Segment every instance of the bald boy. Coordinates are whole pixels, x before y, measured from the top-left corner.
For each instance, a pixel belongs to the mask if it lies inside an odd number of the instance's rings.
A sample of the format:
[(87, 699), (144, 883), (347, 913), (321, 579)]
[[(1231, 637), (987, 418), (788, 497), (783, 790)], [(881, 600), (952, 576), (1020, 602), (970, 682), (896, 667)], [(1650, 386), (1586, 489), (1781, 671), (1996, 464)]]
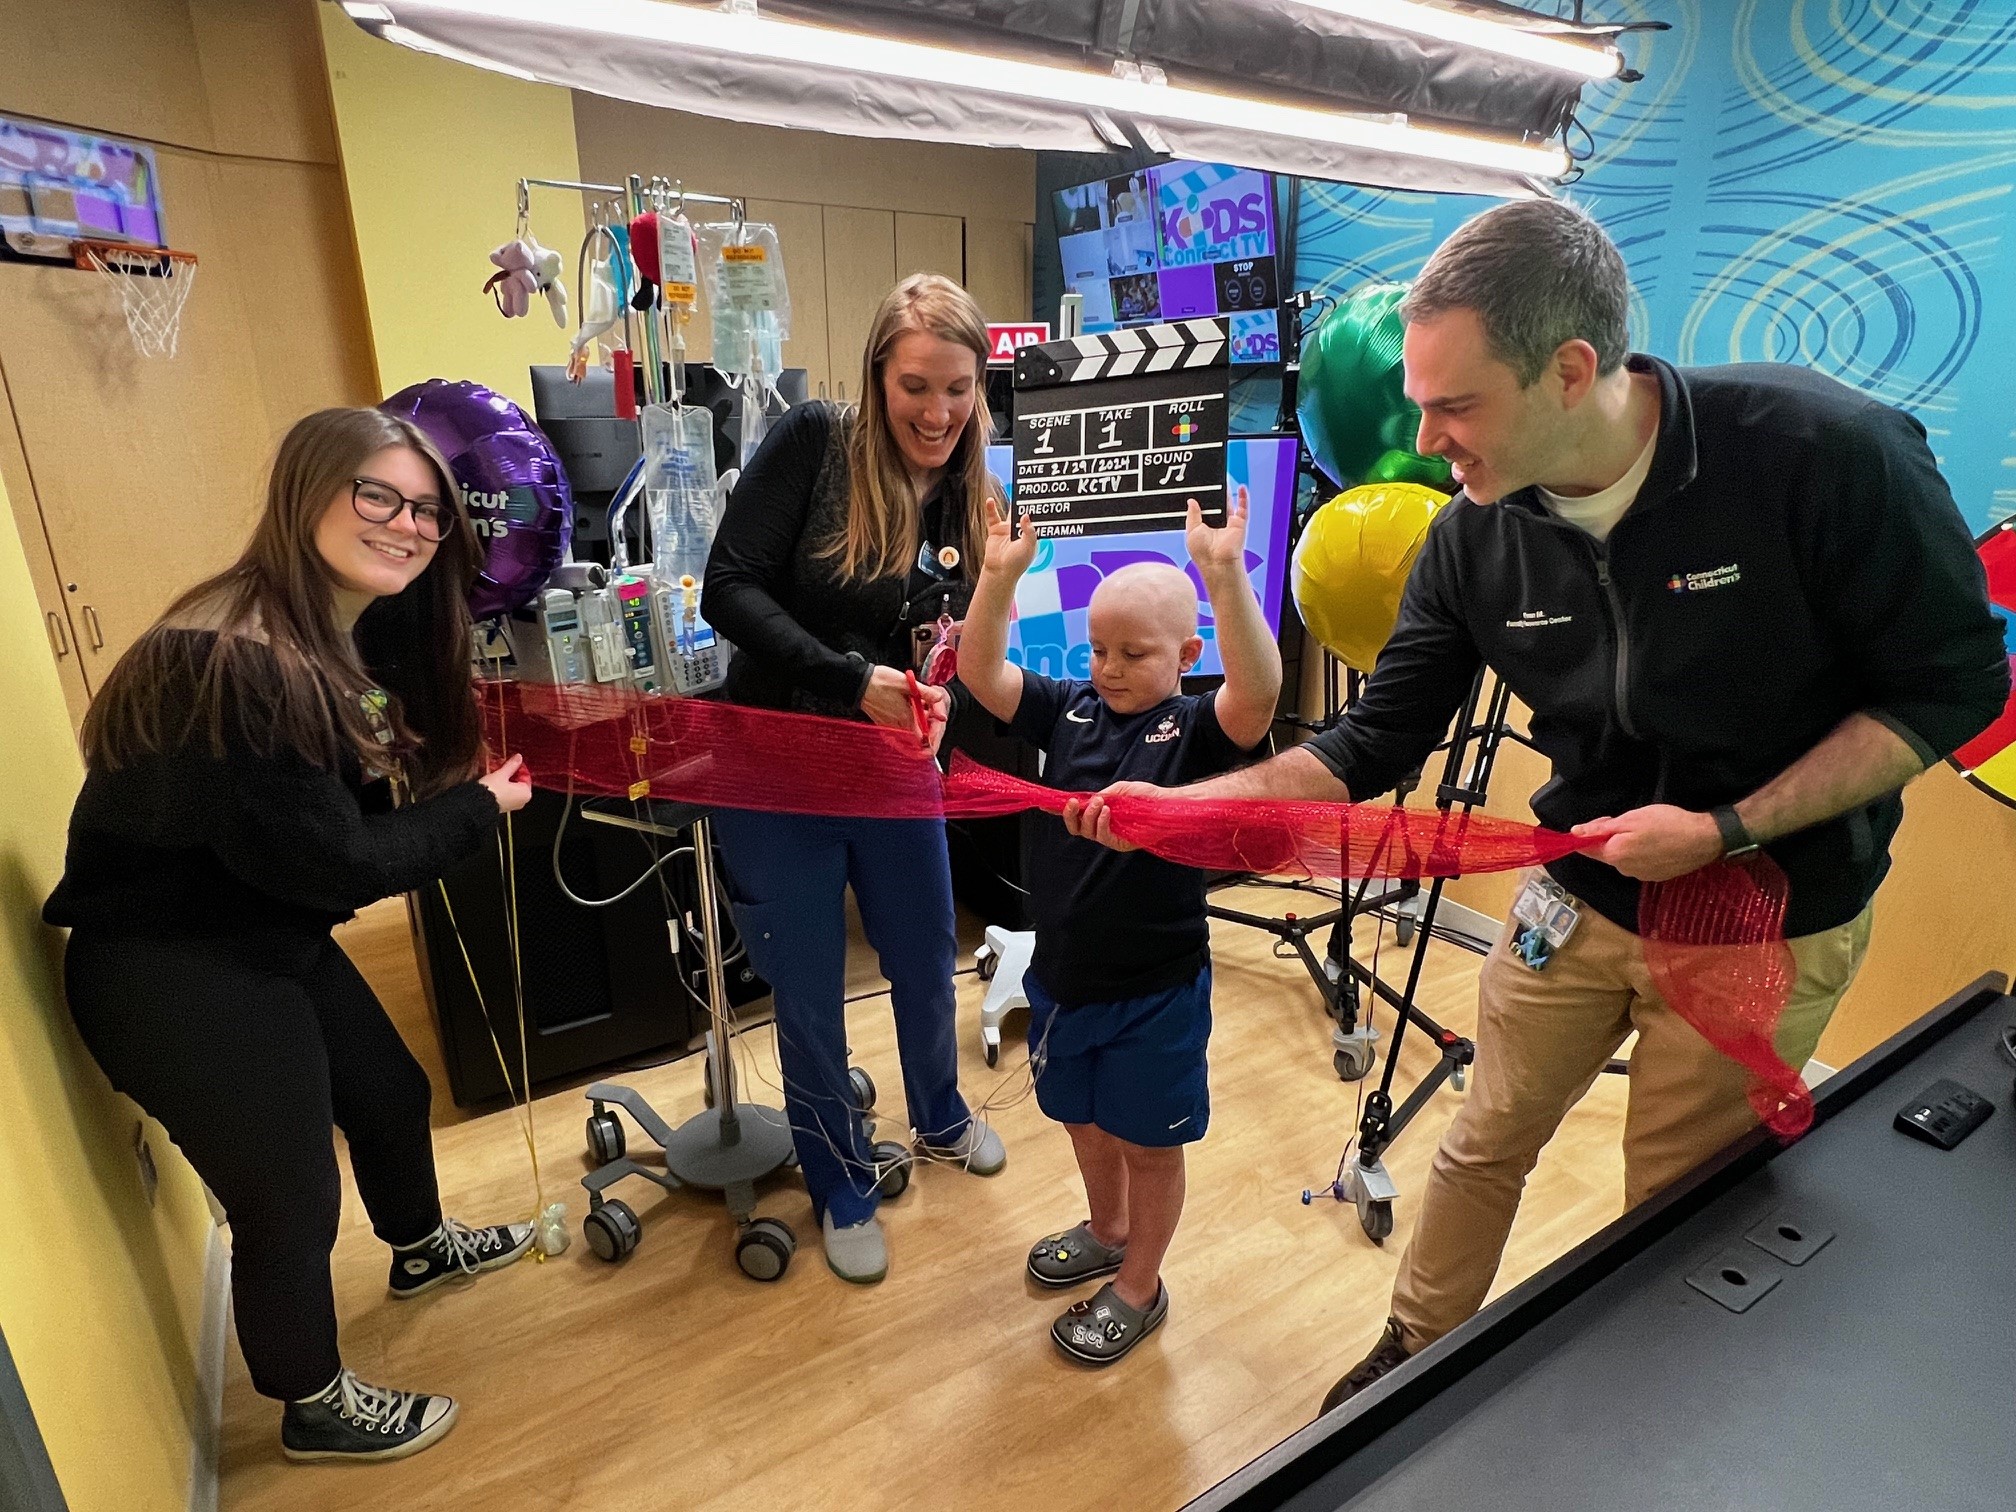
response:
[[(1039, 816), (1026, 879), (1037, 942), (1023, 986), (1030, 1003), (1029, 1046), (1039, 1106), (1069, 1131), (1087, 1196), (1089, 1217), (1036, 1243), (1026, 1270), (1041, 1286), (1062, 1289), (1110, 1276), (1094, 1295), (1073, 1303), (1051, 1326), (1052, 1340), (1067, 1354), (1096, 1366), (1118, 1361), (1165, 1319), (1170, 1299), (1159, 1270), (1184, 1208), (1184, 1145), (1203, 1138), (1209, 1119), (1207, 1071), (1211, 978), (1203, 875), (1140, 851), (1121, 853), (1067, 834), (1059, 819)], [(1090, 680), (1060, 682), (1006, 661), (1006, 641), (1015, 588), (1034, 556), (1036, 541), (990, 508), (986, 553), (958, 651), (959, 676), (983, 707), (1045, 753), (1047, 785), (1087, 794), (1124, 779), (1172, 787), (1228, 771), (1263, 741), (1271, 727), (1281, 682), (1280, 660), (1244, 567), (1247, 497), (1242, 487), (1221, 529), (1204, 526), (1197, 501), (1190, 501), (1185, 544), (1210, 601), (1225, 677), (1215, 691), (1185, 696), (1180, 681), (1202, 654), (1196, 591), (1189, 575), (1169, 562), (1131, 564), (1102, 581), (1089, 604)]]

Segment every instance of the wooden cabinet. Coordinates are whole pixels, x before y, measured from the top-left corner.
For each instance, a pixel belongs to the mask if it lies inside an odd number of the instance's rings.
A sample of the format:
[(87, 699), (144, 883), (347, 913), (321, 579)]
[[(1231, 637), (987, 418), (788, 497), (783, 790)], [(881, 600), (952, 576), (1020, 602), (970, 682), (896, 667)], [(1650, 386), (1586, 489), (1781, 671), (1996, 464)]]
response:
[[(48, 47), (0, 51), (0, 94), (14, 110), (153, 146), (169, 244), (199, 255), (173, 358), (143, 359), (132, 348), (113, 281), (64, 264), (0, 262), (0, 468), (73, 718), (79, 719), (116, 659), (179, 593), (237, 556), (261, 507), (264, 473), (277, 440), (298, 417), (326, 405), (371, 403), (377, 396), (362, 294), (322, 70), (315, 7), (306, 0), (80, 0), (65, 27), (35, 26)], [(0, 0), (0, 34), (27, 34), (32, 0)]]

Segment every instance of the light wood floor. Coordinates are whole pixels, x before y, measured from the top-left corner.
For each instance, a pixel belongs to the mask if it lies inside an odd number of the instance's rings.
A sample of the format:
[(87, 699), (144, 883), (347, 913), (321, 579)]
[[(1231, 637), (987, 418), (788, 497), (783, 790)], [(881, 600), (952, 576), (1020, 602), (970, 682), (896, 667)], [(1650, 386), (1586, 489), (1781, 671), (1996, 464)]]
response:
[[(639, 1251), (617, 1267), (599, 1262), (580, 1239), (583, 1101), (577, 1089), (550, 1093), (534, 1104), (547, 1197), (567, 1200), (576, 1244), (559, 1260), (522, 1263), (464, 1288), (397, 1303), (384, 1292), (386, 1257), (350, 1190), (334, 1266), (347, 1362), (367, 1379), (457, 1395), (463, 1417), (446, 1441), (418, 1457), (377, 1467), (292, 1467), (277, 1450), (277, 1408), (252, 1393), (234, 1342), (226, 1386), (221, 1501), (224, 1512), (365, 1509), (744, 1509), (751, 1506), (897, 1509), (1174, 1509), (1307, 1422), (1328, 1385), (1368, 1347), (1383, 1319), (1395, 1264), (1413, 1226), (1427, 1161), (1461, 1094), (1440, 1092), (1387, 1156), (1401, 1191), (1394, 1237), (1373, 1247), (1347, 1205), (1300, 1202), (1302, 1188), (1326, 1185), (1354, 1123), (1358, 1090), (1332, 1074), (1328, 1022), (1298, 962), (1272, 959), (1268, 936), (1218, 923), (1212, 1132), (1190, 1152), (1188, 1209), (1164, 1273), (1173, 1302), (1167, 1325), (1120, 1365), (1096, 1373), (1066, 1363), (1047, 1339), (1048, 1323), (1071, 1297), (1038, 1292), (1021, 1273), (1028, 1244), (1084, 1215), (1067, 1140), (1029, 1100), (1018, 1014), (996, 1071), (979, 1054), (977, 979), (960, 981), (962, 1081), (971, 1102), (991, 1101), (1011, 1160), (992, 1180), (932, 1166), (884, 1213), (893, 1268), (879, 1287), (848, 1287), (825, 1269), (803, 1186), (788, 1172), (768, 1183), (760, 1207), (795, 1227), (802, 1247), (786, 1278), (767, 1287), (744, 1278), (732, 1262), (732, 1227), (718, 1199), (628, 1182), (645, 1229)], [(1499, 1286), (1514, 1284), (1614, 1217), (1621, 1202), (1622, 1079), (1606, 1077), (1570, 1117), (1531, 1180)], [(471, 1222), (522, 1217), (534, 1200), (525, 1145), (509, 1114), (460, 1120), (441, 1094), (436, 1144), (445, 1209)], [(418, 1052), (438, 1066), (399, 907), (380, 905), (344, 935)], [(851, 1009), (849, 1042), (882, 1089), (883, 1112), (901, 1128), (901, 1083), (886, 1000)], [(1438, 942), (1428, 956), (1423, 1005), (1464, 1033), (1474, 1022), (1475, 956)], [(628, 1079), (675, 1122), (702, 1106), (696, 1056)], [(1254, 911), (1315, 911), (1319, 900), (1260, 889), (1222, 896)], [(777, 1078), (768, 1029), (743, 1037), (764, 1077)], [(1416, 1038), (1399, 1086), (1409, 1088), (1431, 1059)], [(855, 990), (880, 980), (856, 937)], [(1382, 970), (1402, 964), (1389, 935)]]

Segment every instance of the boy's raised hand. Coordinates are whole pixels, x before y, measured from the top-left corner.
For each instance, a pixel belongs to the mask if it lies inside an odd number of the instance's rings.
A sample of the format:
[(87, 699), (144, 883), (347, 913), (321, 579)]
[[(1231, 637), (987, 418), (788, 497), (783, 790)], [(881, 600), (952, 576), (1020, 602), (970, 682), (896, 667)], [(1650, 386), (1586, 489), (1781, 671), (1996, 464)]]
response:
[(1037, 539), (1025, 523), (1019, 534), (1012, 533), (1011, 521), (1002, 511), (999, 503), (990, 496), (985, 503), (987, 532), (982, 572), (988, 574), (1003, 574), (1012, 579), (1018, 579), (1031, 567), (1037, 547)]
[(1209, 575), (1216, 571), (1234, 571), (1243, 575), (1245, 570), (1244, 555), (1249, 499), (1246, 487), (1240, 484), (1222, 527), (1210, 527), (1203, 522), (1201, 505), (1194, 497), (1188, 501), (1186, 529), (1186, 546), (1192, 561), (1202, 574)]

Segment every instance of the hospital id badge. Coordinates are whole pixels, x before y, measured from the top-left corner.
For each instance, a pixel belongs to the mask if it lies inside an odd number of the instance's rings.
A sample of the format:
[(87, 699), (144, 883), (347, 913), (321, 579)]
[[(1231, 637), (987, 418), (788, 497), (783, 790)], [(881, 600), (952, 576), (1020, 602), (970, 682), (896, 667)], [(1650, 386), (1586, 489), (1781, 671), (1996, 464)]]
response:
[(1515, 958), (1531, 970), (1540, 971), (1548, 965), (1554, 954), (1571, 936), (1579, 920), (1579, 908), (1570, 895), (1548, 876), (1541, 874), (1529, 879), (1515, 899), (1512, 910), (1514, 929), (1510, 947)]

